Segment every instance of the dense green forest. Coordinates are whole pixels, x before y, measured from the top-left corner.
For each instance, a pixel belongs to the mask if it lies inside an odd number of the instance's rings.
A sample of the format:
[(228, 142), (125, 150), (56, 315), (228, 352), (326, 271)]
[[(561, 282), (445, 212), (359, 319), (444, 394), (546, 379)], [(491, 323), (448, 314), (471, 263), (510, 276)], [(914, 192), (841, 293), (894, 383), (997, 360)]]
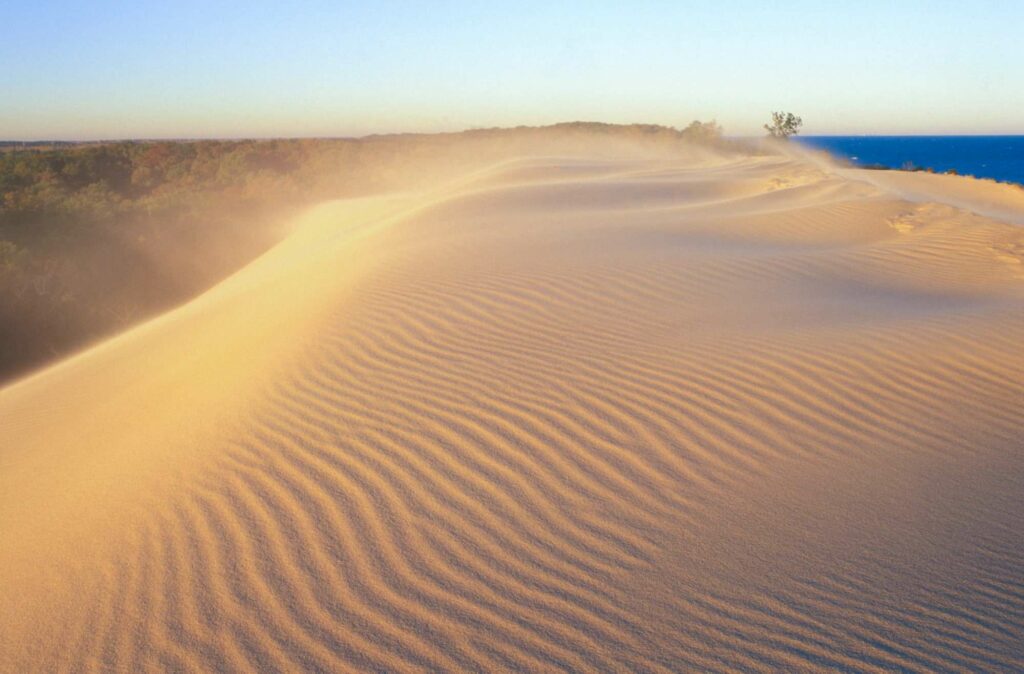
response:
[(273, 243), (270, 220), (303, 195), (297, 164), (309, 150), (299, 143), (253, 142), (117, 143), (41, 150), (17, 148), (0, 152), (0, 378), (9, 377), (100, 336), (126, 326), (205, 287)]
[(80, 144), (0, 144), (0, 380), (10, 378), (196, 294), (271, 246), (282, 234), (281, 225), (296, 209), (323, 199), (359, 195), (443, 179), (449, 169), (509, 154), (509, 144), (528, 140), (557, 144), (598, 134), (610, 138), (666, 144), (680, 142), (721, 142), (718, 125), (695, 123), (681, 131), (663, 127), (572, 124), (535, 129), (485, 130), (456, 134), (383, 136), (360, 139), (323, 139), (90, 143)]

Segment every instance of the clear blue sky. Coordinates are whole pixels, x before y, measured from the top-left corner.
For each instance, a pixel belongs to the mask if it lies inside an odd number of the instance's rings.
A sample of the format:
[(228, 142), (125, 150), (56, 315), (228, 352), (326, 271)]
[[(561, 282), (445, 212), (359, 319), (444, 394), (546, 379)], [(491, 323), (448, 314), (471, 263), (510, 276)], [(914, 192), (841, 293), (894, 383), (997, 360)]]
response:
[(805, 133), (1024, 133), (1024, 1), (977, 1), (701, 1), (529, 2), (367, 1), (97, 1), (7, 0), (0, 4), (0, 139), (65, 138), (354, 135), (388, 131), (426, 131), (575, 120), (684, 124), (691, 120), (716, 118), (733, 134), (754, 134), (772, 109), (789, 109), (805, 117)]

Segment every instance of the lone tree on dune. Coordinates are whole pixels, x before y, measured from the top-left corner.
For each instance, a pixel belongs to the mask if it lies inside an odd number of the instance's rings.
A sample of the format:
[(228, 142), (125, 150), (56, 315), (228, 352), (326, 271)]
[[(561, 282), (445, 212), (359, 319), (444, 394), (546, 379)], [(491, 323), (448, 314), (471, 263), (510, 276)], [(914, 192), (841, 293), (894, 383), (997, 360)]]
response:
[(798, 134), (802, 123), (802, 119), (790, 112), (773, 112), (771, 123), (763, 125), (771, 138), (786, 139), (793, 135)]

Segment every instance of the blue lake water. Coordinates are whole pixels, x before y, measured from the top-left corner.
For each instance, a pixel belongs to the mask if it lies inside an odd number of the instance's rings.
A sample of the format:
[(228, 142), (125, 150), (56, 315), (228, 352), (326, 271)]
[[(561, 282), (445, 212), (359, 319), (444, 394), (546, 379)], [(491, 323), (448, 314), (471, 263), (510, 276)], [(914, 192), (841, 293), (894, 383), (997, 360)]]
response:
[(962, 174), (1024, 184), (1024, 136), (818, 136), (798, 137), (798, 141), (808, 146), (827, 151), (838, 157), (847, 159), (857, 165), (881, 165), (891, 168), (902, 168), (909, 165), (944, 172), (952, 169)]

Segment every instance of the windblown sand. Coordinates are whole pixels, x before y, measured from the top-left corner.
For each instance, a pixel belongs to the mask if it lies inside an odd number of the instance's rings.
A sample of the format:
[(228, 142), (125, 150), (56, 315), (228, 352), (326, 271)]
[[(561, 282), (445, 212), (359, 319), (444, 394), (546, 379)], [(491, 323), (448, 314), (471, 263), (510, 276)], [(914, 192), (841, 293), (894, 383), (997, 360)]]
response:
[(960, 178), (840, 171), (800, 158), (691, 155), (674, 158), (519, 157), (432, 191), (325, 204), (309, 212), (279, 246), (189, 304), (0, 391), (0, 671), (337, 671), (1024, 670), (1024, 228), (993, 218), (992, 205), (1021, 217), (1014, 188)]

